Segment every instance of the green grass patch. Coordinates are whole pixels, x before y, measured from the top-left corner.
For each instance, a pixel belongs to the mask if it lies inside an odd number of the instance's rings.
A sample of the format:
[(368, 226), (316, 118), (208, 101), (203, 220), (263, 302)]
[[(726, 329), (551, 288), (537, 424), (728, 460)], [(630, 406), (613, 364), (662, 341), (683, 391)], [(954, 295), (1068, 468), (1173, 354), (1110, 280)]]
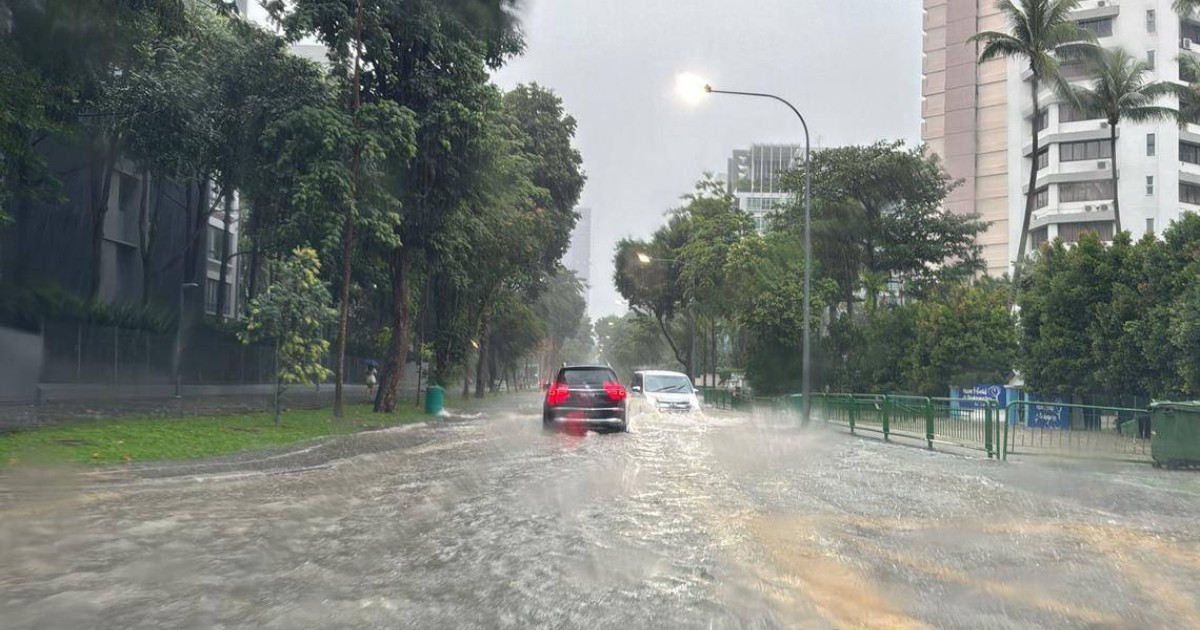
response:
[(373, 414), (369, 405), (348, 405), (344, 418), (334, 419), (330, 408), (290, 410), (284, 413), (280, 425), (275, 427), (272, 412), (179, 418), (137, 417), (105, 420), (23, 431), (0, 436), (0, 469), (26, 462), (66, 462), (78, 464), (108, 465), (137, 461), (149, 461), (195, 459), (270, 448), (332, 435), (343, 434), (422, 421), (425, 417), (419, 409), (401, 403), (395, 414)]

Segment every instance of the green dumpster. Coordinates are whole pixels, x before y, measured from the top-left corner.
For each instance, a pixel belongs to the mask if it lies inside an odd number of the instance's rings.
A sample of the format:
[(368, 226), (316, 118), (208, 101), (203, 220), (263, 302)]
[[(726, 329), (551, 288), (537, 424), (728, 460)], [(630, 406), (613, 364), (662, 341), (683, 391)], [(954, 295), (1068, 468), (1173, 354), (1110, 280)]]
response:
[(1200, 400), (1190, 402), (1159, 402), (1151, 404), (1151, 454), (1155, 467), (1165, 466), (1169, 468), (1188, 467), (1200, 467)]
[(444, 405), (444, 389), (436, 385), (427, 387), (425, 398), (425, 413), (429, 415), (437, 415), (442, 412)]

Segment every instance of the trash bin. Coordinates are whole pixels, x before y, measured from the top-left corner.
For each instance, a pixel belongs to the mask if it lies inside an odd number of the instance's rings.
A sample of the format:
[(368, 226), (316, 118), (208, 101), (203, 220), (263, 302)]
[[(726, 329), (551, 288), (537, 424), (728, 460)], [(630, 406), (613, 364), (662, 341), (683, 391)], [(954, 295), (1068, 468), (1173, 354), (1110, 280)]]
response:
[(1151, 454), (1155, 467), (1164, 466), (1168, 468), (1191, 467), (1200, 467), (1200, 400), (1190, 402), (1160, 402), (1151, 404)]
[(429, 415), (435, 415), (440, 414), (444, 406), (444, 388), (434, 385), (426, 388), (425, 405), (425, 413)]

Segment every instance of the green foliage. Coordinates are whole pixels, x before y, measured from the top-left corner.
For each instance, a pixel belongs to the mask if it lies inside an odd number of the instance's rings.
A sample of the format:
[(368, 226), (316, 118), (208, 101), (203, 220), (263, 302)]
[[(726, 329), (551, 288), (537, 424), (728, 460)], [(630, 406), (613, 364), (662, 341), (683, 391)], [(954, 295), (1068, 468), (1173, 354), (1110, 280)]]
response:
[[(906, 149), (901, 141), (881, 142), (872, 145), (840, 147), (815, 151), (811, 159), (813, 195), (813, 227), (814, 255), (821, 271), (837, 283), (841, 302), (851, 305), (858, 290), (864, 288), (863, 276), (878, 275), (903, 279), (908, 290), (919, 294), (940, 283), (963, 281), (984, 269), (980, 248), (974, 239), (988, 227), (975, 216), (945, 212), (942, 202), (958, 184), (947, 174), (939, 159), (922, 148)], [(794, 194), (790, 203), (784, 205), (776, 217), (774, 229), (798, 233), (803, 227), (803, 165), (787, 175), (784, 185)], [(868, 302), (874, 302), (875, 294), (868, 294)]]
[(628, 313), (623, 316), (604, 316), (595, 322), (596, 337), (599, 349), (598, 361), (611, 365), (617, 372), (620, 378), (627, 382), (632, 376), (634, 371), (641, 369), (672, 369), (677, 368), (655, 322), (649, 317)]
[(1130, 243), (1127, 235), (1119, 235), (1111, 246), (1106, 246), (1093, 234), (1085, 234), (1073, 248), (1059, 242), (1043, 247), (1020, 294), (1021, 349), (1017, 362), (1030, 389), (1043, 393), (1178, 398), (1200, 396), (1200, 381), (1196, 379), (1197, 280), (1200, 274), (1200, 216), (1187, 212), (1164, 232), (1162, 241), (1149, 235), (1136, 243)]
[(920, 302), (915, 306), (915, 337), (908, 363), (909, 374), (908, 379), (912, 390), (929, 395), (946, 395), (947, 386), (965, 387), (979, 383), (1006, 382), (1012, 377), (1012, 367), (1017, 354), (1017, 326), (1009, 308), (1007, 292), (1000, 286), (957, 286), (950, 287), (946, 293)]
[(265, 293), (252, 300), (243, 332), (239, 335), (244, 344), (259, 341), (269, 341), (277, 344), (278, 366), (277, 382), (281, 384), (320, 382), (333, 374), (321, 363), (329, 348), (329, 342), (323, 337), (322, 330), (333, 321), (336, 314), (330, 306), (331, 298), (327, 289), (320, 279), (320, 261), (315, 251), (307, 248), (297, 248), (291, 257), (282, 261), (277, 267), (275, 280)]
[(85, 323), (100, 326), (112, 326), (128, 329), (162, 333), (174, 330), (174, 317), (159, 307), (133, 304), (108, 304), (89, 302), (70, 292), (56, 286), (33, 288), (0, 285), (0, 324), (33, 331), (39, 330), (44, 321), (61, 321)]

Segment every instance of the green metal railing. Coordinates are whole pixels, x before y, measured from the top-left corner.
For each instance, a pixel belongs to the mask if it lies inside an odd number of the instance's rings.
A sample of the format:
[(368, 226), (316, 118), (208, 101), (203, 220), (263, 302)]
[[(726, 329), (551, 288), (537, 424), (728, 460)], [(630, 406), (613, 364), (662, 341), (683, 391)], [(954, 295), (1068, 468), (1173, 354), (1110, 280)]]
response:
[(1150, 412), (1146, 409), (1127, 408), (1040, 401), (1015, 401), (1008, 404), (1006, 410), (1001, 452), (1002, 460), (1012, 453), (1031, 454), (1069, 455), (1089, 457), (1097, 456), (1147, 458), (1150, 454)]
[[(1002, 408), (991, 399), (959, 399), (887, 394), (816, 393), (812, 401), (812, 419), (825, 425), (844, 427), (852, 434), (877, 433), (886, 441), (896, 437), (921, 440), (929, 450), (941, 444), (985, 451), (989, 457), (1005, 460), (1011, 453), (1090, 457), (1148, 458), (1150, 454), (1150, 413), (1147, 409), (1052, 402), (1015, 401)], [(767, 398), (739, 398), (722, 389), (702, 389), (705, 406), (722, 409), (768, 411), (798, 417), (802, 407), (802, 395)]]

